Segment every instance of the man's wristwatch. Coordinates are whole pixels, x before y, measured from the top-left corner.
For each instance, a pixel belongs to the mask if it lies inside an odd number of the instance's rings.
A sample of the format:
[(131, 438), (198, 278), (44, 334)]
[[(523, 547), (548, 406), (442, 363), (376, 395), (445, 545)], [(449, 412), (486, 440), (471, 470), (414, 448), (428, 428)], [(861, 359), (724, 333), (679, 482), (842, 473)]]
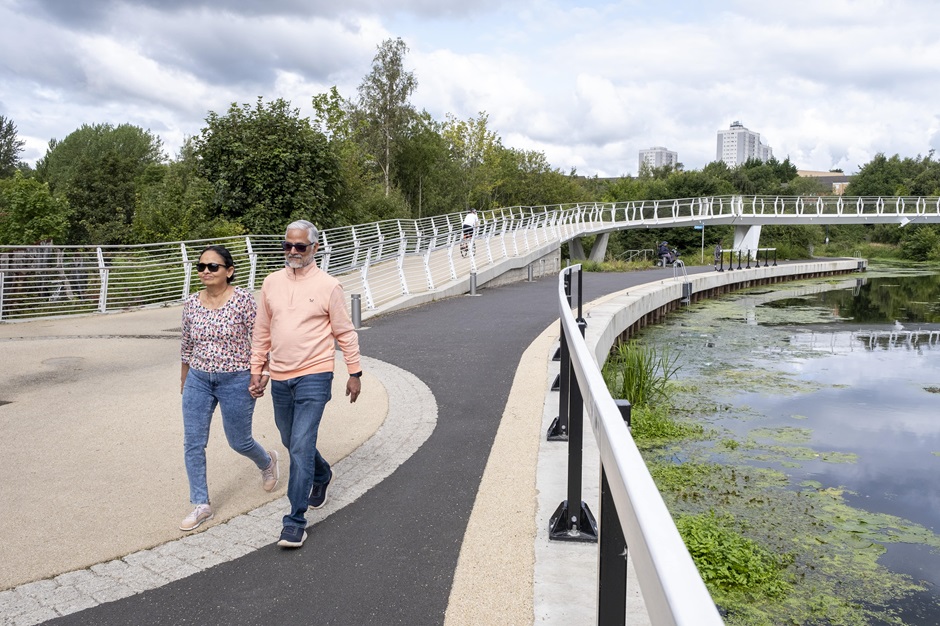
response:
[(351, 377), (359, 378), (361, 377), (363, 372), (361, 371), (359, 371), (359, 372), (348, 375)]

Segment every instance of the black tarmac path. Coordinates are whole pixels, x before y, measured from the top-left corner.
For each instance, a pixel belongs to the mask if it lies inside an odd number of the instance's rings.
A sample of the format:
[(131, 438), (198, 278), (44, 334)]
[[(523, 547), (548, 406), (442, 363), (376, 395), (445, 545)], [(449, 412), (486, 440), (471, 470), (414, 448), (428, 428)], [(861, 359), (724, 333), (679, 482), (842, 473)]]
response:
[[(278, 548), (272, 535), (271, 545), (234, 560), (152, 590), (53, 620), (54, 624), (245, 624), (426, 625), (442, 623), (466, 526), (521, 355), (532, 341), (558, 318), (556, 276), (480, 290), (478, 297), (457, 297), (368, 319), (359, 337), (363, 354), (393, 364), (414, 374), (430, 387), (438, 405), (438, 424), (427, 442), (383, 482), (349, 505), (309, 528), (307, 543), (297, 551)], [(639, 284), (672, 277), (672, 269), (619, 274), (584, 274), (584, 302)], [(544, 389), (533, 389), (533, 402), (543, 403)]]

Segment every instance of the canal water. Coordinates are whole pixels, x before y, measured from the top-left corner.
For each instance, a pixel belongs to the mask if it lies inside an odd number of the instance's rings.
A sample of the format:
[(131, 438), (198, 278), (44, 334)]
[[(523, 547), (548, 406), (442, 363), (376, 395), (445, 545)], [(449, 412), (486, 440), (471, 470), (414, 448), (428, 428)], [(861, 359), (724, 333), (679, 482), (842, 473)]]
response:
[(940, 410), (940, 274), (933, 270), (908, 270), (872, 267), (866, 274), (756, 288), (693, 305), (645, 331), (637, 340), (678, 358), (677, 386), (689, 417), (719, 435), (691, 445), (678, 458), (699, 454), (722, 463), (744, 463), (785, 473), (790, 489), (838, 490), (845, 504), (856, 512), (839, 516), (870, 527), (858, 536), (884, 538), (877, 566), (908, 577), (922, 588), (885, 602), (884, 609), (906, 624), (940, 625)]

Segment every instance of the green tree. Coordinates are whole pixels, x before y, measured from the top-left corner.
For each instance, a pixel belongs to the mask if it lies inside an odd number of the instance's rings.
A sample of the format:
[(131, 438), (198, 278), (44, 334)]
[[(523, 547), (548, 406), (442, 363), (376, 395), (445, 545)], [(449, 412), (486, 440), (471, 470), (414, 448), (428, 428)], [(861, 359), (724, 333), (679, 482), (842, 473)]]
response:
[(442, 125), (434, 120), (425, 110), (412, 119), (397, 146), (393, 180), (412, 209), (412, 217), (418, 217), (448, 213), (462, 207), (463, 203), (452, 182), (458, 175), (457, 167), (450, 157), (448, 144), (442, 134)]
[(907, 227), (900, 243), (900, 250), (902, 258), (914, 261), (940, 260), (940, 236), (937, 225), (929, 224), (918, 224)]
[(846, 195), (861, 196), (895, 196), (918, 195), (940, 195), (940, 164), (933, 159), (933, 150), (926, 157), (906, 158), (902, 159), (896, 154), (889, 158), (882, 153), (877, 154), (870, 162), (861, 167), (846, 189)]
[(5, 178), (13, 176), (20, 162), (19, 155), (23, 148), (25, 142), (17, 137), (17, 127), (12, 120), (0, 115), (0, 178)]
[(132, 228), (137, 243), (144, 243), (215, 238), (238, 235), (245, 231), (239, 224), (216, 214), (213, 187), (207, 180), (198, 176), (197, 171), (198, 166), (192, 139), (187, 139), (176, 160), (160, 167), (159, 171), (152, 173), (150, 181), (141, 188)]
[(459, 191), (462, 209), (476, 208), (481, 209), (487, 208), (497, 181), (494, 172), (501, 144), (497, 134), (487, 128), (488, 116), (485, 112), (481, 112), (478, 117), (466, 121), (460, 120), (449, 114), (442, 130), (442, 134), (448, 145), (450, 157), (457, 167), (457, 177), (452, 181)]
[(329, 206), (333, 226), (363, 223), (410, 216), (406, 201), (396, 189), (386, 195), (382, 177), (378, 173), (368, 140), (368, 126), (362, 111), (352, 102), (342, 97), (334, 85), (328, 93), (318, 95), (313, 98), (315, 128), (328, 138), (328, 146), (338, 161), (337, 180)]
[(158, 137), (136, 126), (124, 124), (115, 127), (109, 124), (84, 125), (61, 141), (51, 140), (46, 154), (37, 164), (37, 175), (40, 180), (48, 183), (51, 193), (66, 198), (72, 211), (67, 242), (73, 244), (114, 244), (127, 243), (132, 240), (131, 227), (139, 185), (145, 180), (148, 170), (163, 161), (162, 142)]
[(215, 208), (225, 219), (237, 221), (249, 232), (257, 234), (278, 233), (292, 220), (302, 218), (310, 220), (322, 228), (333, 226), (339, 221), (330, 209), (331, 201), (339, 183), (338, 162), (323, 133), (314, 129), (308, 118), (304, 118), (282, 98), (265, 105), (260, 96), (255, 106), (232, 104), (226, 116), (211, 111), (206, 119), (207, 125), (195, 140), (195, 149), (200, 165), (197, 173), (212, 184), (215, 191)]
[(372, 63), (372, 69), (359, 87), (359, 105), (366, 121), (367, 137), (373, 155), (383, 174), (385, 196), (390, 194), (392, 162), (395, 144), (403, 133), (414, 112), (409, 100), (417, 85), (413, 72), (405, 71), (403, 61), (408, 48), (401, 38), (386, 40), (380, 45)]
[(12, 178), (0, 179), (0, 245), (29, 245), (61, 239), (68, 227), (68, 206), (64, 198), (52, 196), (47, 184), (42, 183), (35, 179), (26, 178), (19, 172), (15, 172)]

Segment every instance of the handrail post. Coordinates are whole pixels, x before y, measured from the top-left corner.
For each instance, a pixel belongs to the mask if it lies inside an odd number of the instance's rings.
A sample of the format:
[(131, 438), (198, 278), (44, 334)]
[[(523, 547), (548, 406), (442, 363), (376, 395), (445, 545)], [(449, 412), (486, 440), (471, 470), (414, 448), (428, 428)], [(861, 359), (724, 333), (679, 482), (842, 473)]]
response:
[(96, 253), (98, 262), (100, 287), (99, 292), (99, 296), (98, 311), (104, 314), (107, 310), (107, 299), (109, 270), (105, 264), (102, 249), (97, 246)]
[(180, 246), (183, 265), (184, 279), (184, 283), (181, 296), (181, 300), (185, 300), (189, 296), (191, 285), (192, 265), (191, 261), (189, 261), (185, 243), (181, 241)]
[[(567, 370), (561, 373), (562, 379), (569, 376), (568, 423), (568, 466), (567, 499), (563, 500), (549, 521), (549, 539), (563, 541), (598, 542), (598, 529), (596, 520), (581, 496), (583, 449), (583, 398), (578, 380), (573, 374), (569, 358)], [(578, 326), (583, 338), (587, 323), (580, 318), (581, 306), (580, 298), (581, 291), (579, 279)]]
[[(249, 276), (247, 284), (247, 289), (254, 292), (257, 273), (258, 259), (258, 255), (253, 249), (250, 237), (246, 236), (245, 240), (249, 263)], [(325, 273), (327, 269), (321, 266), (321, 268)]]
[[(628, 548), (616, 507), (611, 494), (606, 472), (602, 463), (601, 467), (600, 506), (599, 516), (601, 520), (600, 527), (598, 570), (598, 587), (597, 624), (626, 624), (626, 603), (628, 568), (627, 564)], [(615, 402), (629, 430), (631, 424), (631, 405), (628, 400), (618, 399)]]
[(568, 409), (570, 374), (570, 354), (566, 335), (563, 323), (561, 325), (559, 354), (560, 358), (560, 369), (558, 377), (559, 403), (559, 413), (550, 426), (547, 432), (547, 441), (568, 441)]

